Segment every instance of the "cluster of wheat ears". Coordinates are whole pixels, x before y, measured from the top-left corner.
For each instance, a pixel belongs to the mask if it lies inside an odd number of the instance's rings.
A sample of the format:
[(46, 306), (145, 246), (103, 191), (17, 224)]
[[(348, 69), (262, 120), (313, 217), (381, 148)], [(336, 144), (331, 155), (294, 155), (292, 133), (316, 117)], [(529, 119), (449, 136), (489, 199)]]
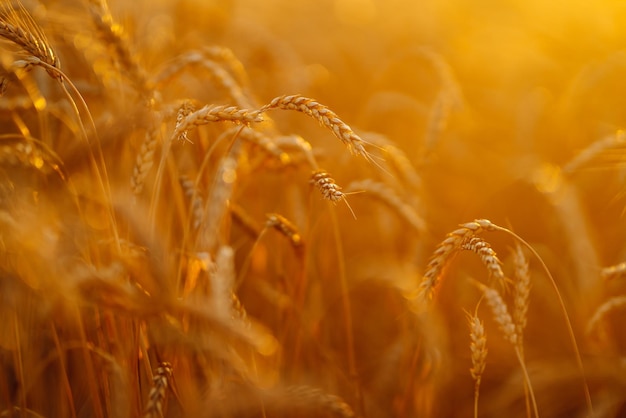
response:
[[(108, 5), (106, 0), (0, 1), (0, 417), (479, 417), (609, 417), (626, 415), (626, 342), (622, 318), (626, 307), (626, 274), (621, 167), (626, 135), (612, 125), (599, 140), (588, 140), (594, 121), (583, 121), (585, 96), (604, 111), (603, 120), (619, 121), (618, 102), (597, 99), (615, 78), (611, 72), (626, 67), (619, 55), (581, 72), (560, 105), (543, 87), (524, 96), (513, 133), (522, 139), (487, 141), (505, 130), (482, 118), (481, 111), (497, 112), (499, 96), (482, 97), (473, 87), (483, 80), (431, 49), (396, 43), (395, 57), (370, 74), (380, 44), (364, 35), (370, 55), (340, 46), (345, 32), (328, 30), (327, 37), (337, 42), (335, 55), (324, 56), (303, 24), (301, 36), (327, 64), (307, 64), (284, 39), (254, 21), (246, 2), (159, 1)], [(308, 6), (281, 3), (285, 13), (303, 14), (290, 30), (310, 18), (323, 29), (326, 13), (307, 14)], [(574, 145), (567, 147), (545, 140), (564, 126)], [(317, 94), (345, 110), (334, 112)], [(370, 77), (367, 86), (349, 80)], [(310, 7), (332, 9), (331, 1)]]

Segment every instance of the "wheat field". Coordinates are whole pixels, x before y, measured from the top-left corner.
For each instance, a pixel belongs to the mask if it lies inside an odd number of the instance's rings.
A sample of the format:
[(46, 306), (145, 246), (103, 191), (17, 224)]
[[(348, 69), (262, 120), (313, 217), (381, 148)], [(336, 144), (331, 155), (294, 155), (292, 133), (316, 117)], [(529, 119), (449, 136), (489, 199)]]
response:
[(587, 1), (347, 0), (293, 1), (287, 0), (0, 0), (0, 417), (222, 417), (626, 417), (626, 192), (626, 100), (625, 3), (612, 0)]

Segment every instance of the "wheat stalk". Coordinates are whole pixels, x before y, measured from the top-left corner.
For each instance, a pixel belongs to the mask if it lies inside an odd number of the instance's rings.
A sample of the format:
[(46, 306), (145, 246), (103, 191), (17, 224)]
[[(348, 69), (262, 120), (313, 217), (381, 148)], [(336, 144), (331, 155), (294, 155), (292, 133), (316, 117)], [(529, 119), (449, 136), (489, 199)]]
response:
[(352, 153), (362, 156), (372, 162), (371, 156), (364, 147), (365, 143), (350, 127), (338, 117), (338, 115), (327, 107), (310, 98), (299, 95), (283, 95), (275, 98), (260, 109), (262, 112), (274, 109), (295, 110), (315, 119), (323, 126), (330, 130), (333, 134), (345, 144)]
[(143, 418), (161, 418), (164, 416), (163, 411), (163, 404), (166, 399), (167, 391), (172, 374), (172, 365), (168, 362), (160, 362), (153, 378), (153, 384), (148, 396), (148, 401), (144, 409)]
[(230, 201), (229, 208), (233, 220), (252, 238), (256, 240), (261, 233), (261, 228), (258, 224), (244, 209), (244, 208), (237, 204)]

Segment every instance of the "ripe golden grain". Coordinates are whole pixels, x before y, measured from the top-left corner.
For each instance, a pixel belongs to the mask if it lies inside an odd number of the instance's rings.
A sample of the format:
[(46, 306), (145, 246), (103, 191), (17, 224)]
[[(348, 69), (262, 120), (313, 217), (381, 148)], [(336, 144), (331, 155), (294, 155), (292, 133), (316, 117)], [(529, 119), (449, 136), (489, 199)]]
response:
[(287, 95), (274, 98), (266, 105), (259, 110), (264, 111), (275, 109), (294, 110), (305, 114), (317, 120), (320, 124), (328, 129), (339, 139), (346, 145), (351, 152), (362, 156), (371, 162), (372, 158), (365, 148), (365, 143), (357, 134), (330, 109), (314, 100), (300, 95)]
[(172, 377), (172, 365), (168, 362), (161, 362), (155, 372), (153, 379), (153, 384), (150, 390), (148, 397), (149, 398), (144, 409), (143, 416), (145, 418), (163, 418), (164, 416), (163, 405), (167, 398), (167, 390), (169, 386), (169, 381)]

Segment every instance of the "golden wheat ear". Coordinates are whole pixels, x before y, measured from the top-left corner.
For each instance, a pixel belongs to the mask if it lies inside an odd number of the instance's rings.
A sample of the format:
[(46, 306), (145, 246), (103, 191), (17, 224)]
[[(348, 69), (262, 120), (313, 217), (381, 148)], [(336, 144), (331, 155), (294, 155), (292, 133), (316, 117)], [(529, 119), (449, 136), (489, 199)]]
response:
[[(34, 21), (30, 14), (19, 0), (15, 2), (4, 1), (0, 8), (0, 36), (21, 48), (23, 52), (53, 68), (60, 69), (60, 62), (55, 52), (50, 45), (45, 34), (38, 24)], [(55, 78), (60, 79), (60, 75), (48, 69), (49, 74)]]
[[(474, 394), (474, 417), (478, 418), (478, 404), (481, 380), (486, 366), (486, 359), (488, 352), (486, 345), (487, 340), (483, 322), (478, 318), (477, 311), (473, 314), (467, 314), (467, 317), (470, 329), (470, 345), (472, 365), (470, 372), (475, 383)], [(475, 310), (478, 311), (478, 305)]]
[(150, 390), (147, 403), (143, 414), (143, 418), (161, 418), (164, 417), (163, 406), (167, 398), (168, 387), (170, 386), (170, 381), (172, 377), (172, 365), (168, 362), (161, 362), (155, 372), (153, 379), (153, 384)]
[(376, 164), (369, 152), (365, 148), (366, 142), (355, 133), (350, 126), (340, 119), (336, 113), (331, 110), (326, 106), (321, 104), (313, 99), (299, 95), (283, 95), (275, 98), (259, 110), (263, 112), (275, 109), (294, 110), (302, 113), (316, 120), (323, 126), (330, 130), (333, 134), (345, 144), (352, 153), (360, 155), (370, 162)]
[(355, 220), (356, 216), (353, 210), (347, 201), (346, 196), (341, 187), (336, 184), (335, 180), (331, 177), (329, 173), (323, 170), (317, 170), (312, 173), (310, 180), (310, 184), (317, 187), (325, 199), (335, 203), (341, 200), (345, 202)]

